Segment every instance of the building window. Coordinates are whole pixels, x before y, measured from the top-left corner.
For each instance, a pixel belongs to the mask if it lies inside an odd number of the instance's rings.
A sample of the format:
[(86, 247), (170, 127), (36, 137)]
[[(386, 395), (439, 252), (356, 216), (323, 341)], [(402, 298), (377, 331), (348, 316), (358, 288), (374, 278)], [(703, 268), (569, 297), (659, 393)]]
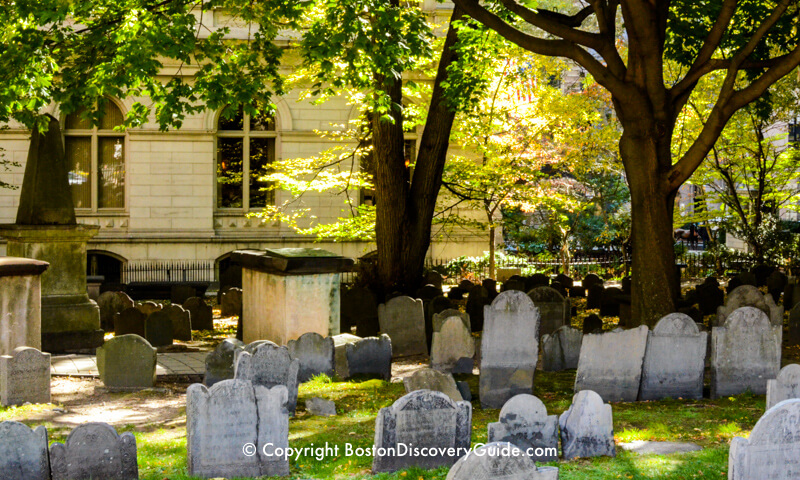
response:
[(120, 109), (112, 101), (108, 100), (101, 105), (101, 118), (98, 126), (93, 126), (91, 121), (85, 117), (86, 113), (83, 109), (66, 116), (64, 133), (66, 158), (70, 169), (69, 177), (75, 209), (97, 211), (103, 209), (116, 209), (120, 210), (125, 208), (125, 134), (113, 129), (122, 125), (124, 118)]
[(263, 208), (274, 203), (274, 191), (269, 189), (271, 183), (262, 178), (270, 173), (270, 165), (275, 160), (277, 135), (274, 117), (269, 116), (253, 117), (244, 113), (241, 108), (236, 112), (230, 112), (229, 106), (220, 115), (217, 132), (217, 209), (239, 209), (246, 210)]

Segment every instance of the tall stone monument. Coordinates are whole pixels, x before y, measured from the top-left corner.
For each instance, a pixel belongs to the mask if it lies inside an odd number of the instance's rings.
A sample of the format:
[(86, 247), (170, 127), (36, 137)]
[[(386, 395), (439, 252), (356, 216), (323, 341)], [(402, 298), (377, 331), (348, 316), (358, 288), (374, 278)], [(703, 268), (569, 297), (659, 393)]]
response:
[(7, 255), (49, 262), (50, 266), (41, 276), (41, 320), (42, 350), (53, 353), (90, 351), (103, 344), (103, 332), (100, 328), (100, 316), (97, 304), (88, 298), (86, 277), (87, 265), (86, 247), (88, 240), (97, 234), (99, 227), (77, 224), (68, 178), (68, 171), (59, 122), (50, 116), (48, 130), (44, 134), (37, 129), (33, 129), (20, 198), (20, 203), (15, 224), (0, 225), (0, 236), (7, 240)]

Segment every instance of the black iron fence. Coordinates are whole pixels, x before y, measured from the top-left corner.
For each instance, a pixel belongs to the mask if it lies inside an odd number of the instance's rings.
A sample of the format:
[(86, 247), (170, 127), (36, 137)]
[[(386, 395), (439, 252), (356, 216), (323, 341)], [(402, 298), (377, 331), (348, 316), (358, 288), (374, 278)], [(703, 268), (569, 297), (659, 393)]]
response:
[(170, 283), (201, 282), (213, 282), (215, 278), (214, 262), (210, 261), (148, 261), (144, 262), (130, 262), (122, 267), (121, 280), (124, 284), (149, 282)]

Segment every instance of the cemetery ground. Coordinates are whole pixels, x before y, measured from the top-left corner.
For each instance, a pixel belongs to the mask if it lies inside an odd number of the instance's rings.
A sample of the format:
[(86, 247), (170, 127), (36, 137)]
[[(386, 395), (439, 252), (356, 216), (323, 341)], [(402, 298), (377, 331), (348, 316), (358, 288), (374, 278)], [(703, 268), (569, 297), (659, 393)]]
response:
[[(729, 445), (734, 436), (747, 436), (765, 409), (765, 396), (744, 394), (715, 400), (667, 400), (652, 402), (612, 403), (617, 456), (547, 463), (560, 467), (560, 479), (719, 479), (727, 476)], [(52, 377), (52, 404), (0, 408), (0, 420), (17, 420), (32, 426), (47, 426), (50, 443), (64, 441), (71, 430), (83, 422), (100, 421), (112, 424), (119, 433), (130, 432), (136, 437), (140, 478), (148, 480), (179, 480), (193, 478), (186, 474), (186, 391), (190, 379), (157, 382), (156, 388), (128, 393), (109, 393), (98, 378)], [(391, 474), (371, 475), (372, 456), (344, 455), (345, 444), (368, 450), (373, 444), (376, 417), (380, 408), (389, 406), (406, 393), (400, 379), (427, 365), (427, 358), (419, 356), (393, 363), (393, 382), (371, 379), (342, 382), (322, 375), (300, 386), (297, 413), (290, 421), (289, 439), (291, 448), (339, 446), (339, 454), (317, 459), (309, 455), (290, 461), (292, 478), (334, 479), (341, 478), (411, 479), (445, 479), (447, 468), (435, 470), (408, 469)], [(548, 372), (536, 370), (534, 394), (544, 402), (550, 415), (559, 415), (570, 407), (576, 371)], [(684, 442), (693, 442), (704, 448), (700, 451), (666, 455), (641, 455), (622, 450), (618, 444), (638, 440)], [(487, 423), (497, 421), (499, 409), (479, 409), (477, 375), (457, 375), (455, 379), (469, 381), (473, 395), (472, 443), (487, 443)], [(203, 334), (192, 344), (211, 347), (233, 333), (235, 322), (221, 320), (215, 314), (215, 326), (221, 329)], [(338, 415), (334, 417), (313, 416), (304, 410), (305, 400), (316, 397), (335, 401)], [(784, 350), (784, 364), (796, 362), (800, 349)], [(573, 319), (573, 326), (581, 327), (583, 314)], [(606, 318), (605, 329), (609, 330), (615, 320)]]

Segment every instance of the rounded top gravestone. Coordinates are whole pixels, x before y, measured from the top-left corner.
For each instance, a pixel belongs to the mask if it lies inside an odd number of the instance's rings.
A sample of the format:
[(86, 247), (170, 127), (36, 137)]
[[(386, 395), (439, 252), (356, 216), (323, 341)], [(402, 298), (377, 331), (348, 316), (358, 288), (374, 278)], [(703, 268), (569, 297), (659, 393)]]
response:
[(748, 439), (735, 437), (730, 445), (728, 479), (733, 480), (797, 479), (798, 464), (800, 457), (800, 444), (797, 440), (800, 436), (800, 399), (790, 399), (779, 403), (767, 411), (755, 425)]
[(50, 469), (48, 454), (48, 446), (47, 431), (44, 426), (40, 426), (33, 430), (28, 426), (16, 421), (2, 421), (0, 425), (0, 478), (32, 480), (51, 480)]
[(691, 317), (683, 313), (671, 313), (661, 318), (657, 323), (653, 329), (653, 334), (657, 335), (666, 336), (698, 335), (700, 332), (698, 326)]
[(478, 448), (469, 454), (461, 458), (449, 471), (446, 480), (493, 480), (497, 479), (510, 480), (558, 480), (558, 467), (537, 467), (533, 459), (516, 446), (508, 442), (492, 442)]

